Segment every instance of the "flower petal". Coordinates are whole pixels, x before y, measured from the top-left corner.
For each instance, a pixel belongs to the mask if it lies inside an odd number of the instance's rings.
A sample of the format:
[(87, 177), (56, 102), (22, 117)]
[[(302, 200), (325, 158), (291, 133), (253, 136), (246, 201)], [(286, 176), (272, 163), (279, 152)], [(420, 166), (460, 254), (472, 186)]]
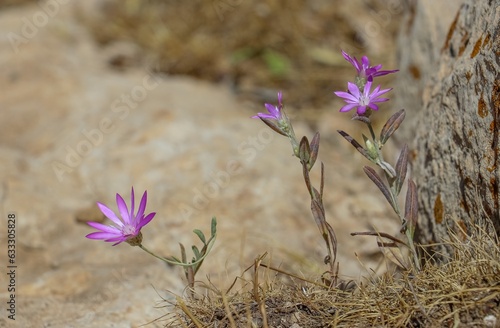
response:
[(116, 201), (120, 214), (125, 225), (130, 224), (130, 218), (127, 206), (123, 198), (117, 192), (116, 197)]
[(253, 118), (260, 119), (260, 118), (271, 119), (275, 120), (276, 118), (272, 115), (263, 113), (259, 113), (256, 115), (251, 117)]
[[(358, 99), (359, 99), (360, 95), (360, 91), (357, 85), (351, 82), (348, 82), (348, 89), (351, 94)], [(366, 89), (366, 86), (365, 87)]]
[(270, 104), (266, 103), (265, 106), (269, 113), (276, 119), (278, 119), (280, 115), (279, 115), (280, 113), (278, 108)]
[(340, 91), (336, 92), (334, 92), (337, 96), (342, 98), (347, 102), (358, 102), (358, 99), (349, 93)]
[(122, 231), (116, 227), (110, 226), (96, 222), (91, 222), (91, 221), (86, 223), (88, 224), (88, 225), (96, 229), (100, 230), (104, 232), (115, 233), (119, 233)]
[(356, 103), (354, 104), (350, 104), (343, 106), (340, 110), (340, 112), (345, 112), (349, 111), (358, 106), (360, 105)]
[(94, 232), (89, 234), (88, 235), (87, 233), (86, 238), (92, 239), (105, 240), (110, 238), (114, 238), (118, 237), (116, 234), (104, 232)]
[(147, 191), (145, 191), (142, 197), (138, 211), (136, 216), (135, 216), (133, 224), (137, 227), (138, 223), (140, 223), (140, 220), (142, 220), (146, 206), (147, 202)]
[(359, 106), (357, 109), (357, 114), (359, 115), (363, 115), (366, 111), (366, 106)]
[(134, 217), (134, 208), (135, 204), (134, 202), (135, 200), (134, 189), (132, 185), (131, 192), (131, 206), (130, 213), (129, 217), (132, 218)]
[(97, 202), (97, 204), (99, 208), (103, 214), (117, 225), (120, 227), (123, 227), (123, 222), (118, 218), (114, 212), (105, 205), (101, 203)]
[(153, 212), (149, 214), (141, 220), (140, 221), (138, 225), (137, 224), (137, 229), (139, 230), (144, 226), (150, 222), (154, 217), (156, 214), (156, 212)]

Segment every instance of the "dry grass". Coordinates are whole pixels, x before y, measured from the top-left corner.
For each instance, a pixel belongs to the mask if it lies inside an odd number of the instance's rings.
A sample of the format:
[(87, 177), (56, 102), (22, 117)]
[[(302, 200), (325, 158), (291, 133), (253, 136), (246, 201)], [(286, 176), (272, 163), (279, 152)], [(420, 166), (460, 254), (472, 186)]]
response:
[[(295, 277), (279, 274), (283, 279), (278, 279), (277, 273), (264, 267), (259, 260), (250, 269), (254, 271), (251, 279), (240, 279), (244, 286), (238, 291), (222, 292), (211, 287), (205, 296), (192, 300), (179, 300), (174, 306), (173, 314), (176, 318), (166, 326), (179, 327), (380, 327), (500, 327), (500, 247), (499, 240), (486, 235), (478, 229), (477, 234), (464, 243), (455, 238), (447, 243), (454, 249), (454, 258), (445, 264), (438, 265), (428, 261), (423, 270), (416, 274), (394, 271), (378, 277), (371, 276), (356, 284), (350, 284), (346, 289), (330, 289), (323, 287), (318, 283), (301, 281)], [(261, 277), (267, 277), (264, 282), (258, 282)]]

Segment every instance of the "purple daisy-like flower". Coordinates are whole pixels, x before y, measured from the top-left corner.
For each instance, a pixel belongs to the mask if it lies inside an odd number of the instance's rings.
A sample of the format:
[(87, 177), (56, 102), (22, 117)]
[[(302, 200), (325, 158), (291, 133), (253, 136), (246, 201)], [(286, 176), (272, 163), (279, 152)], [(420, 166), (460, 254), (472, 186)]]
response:
[(114, 246), (123, 242), (128, 242), (134, 246), (140, 245), (142, 241), (141, 229), (152, 220), (156, 213), (154, 212), (145, 216), (144, 213), (147, 201), (147, 191), (145, 191), (142, 197), (137, 214), (134, 216), (134, 190), (132, 186), (131, 199), (131, 208), (129, 213), (126, 203), (119, 194), (116, 194), (116, 200), (121, 219), (110, 209), (104, 204), (97, 202), (98, 207), (104, 215), (114, 223), (114, 225), (107, 225), (96, 222), (87, 222), (88, 225), (100, 231), (91, 233), (85, 236), (90, 239), (103, 240), (106, 242), (116, 242), (112, 245)]
[(378, 106), (376, 103), (388, 101), (388, 98), (380, 98), (380, 96), (392, 90), (392, 88), (380, 90), (380, 86), (378, 86), (370, 93), (371, 89), (372, 81), (368, 81), (365, 85), (362, 93), (357, 85), (348, 81), (348, 92), (338, 91), (334, 92), (338, 97), (343, 98), (347, 105), (343, 106), (340, 110), (340, 112), (345, 112), (349, 111), (354, 108), (357, 108), (357, 115), (364, 115), (367, 109), (367, 107), (373, 110), (379, 110)]
[(352, 57), (342, 50), (342, 54), (345, 59), (353, 65), (357, 72), (360, 78), (365, 78), (369, 81), (372, 81), (374, 77), (381, 76), (397, 72), (400, 70), (379, 70), (383, 67), (381, 64), (374, 66), (370, 66), (369, 60), (367, 56), (363, 56), (361, 62), (355, 57)]
[(266, 103), (265, 104), (266, 109), (268, 110), (269, 114), (263, 113), (259, 113), (257, 114), (258, 115), (252, 116), (252, 118), (263, 119), (270, 119), (280, 121), (282, 118), (282, 110), (283, 106), (282, 101), (282, 91), (278, 92), (278, 106), (274, 106), (270, 104)]

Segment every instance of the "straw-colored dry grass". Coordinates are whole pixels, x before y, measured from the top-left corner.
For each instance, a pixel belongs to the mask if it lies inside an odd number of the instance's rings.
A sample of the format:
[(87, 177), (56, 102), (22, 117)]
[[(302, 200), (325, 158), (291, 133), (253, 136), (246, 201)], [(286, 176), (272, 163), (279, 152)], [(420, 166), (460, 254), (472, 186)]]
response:
[(414, 274), (393, 271), (378, 277), (371, 276), (356, 284), (352, 283), (341, 289), (331, 289), (320, 287), (321, 283), (312, 284), (268, 269), (260, 261), (256, 261), (260, 274), (246, 280), (240, 279), (245, 287), (238, 291), (222, 292), (211, 287), (205, 296), (192, 300), (177, 300), (168, 326), (175, 327), (376, 327), (500, 327), (500, 247), (499, 240), (486, 235), (479, 230), (464, 243), (455, 238), (448, 243), (454, 250), (454, 258), (443, 264), (435, 264), (428, 261), (421, 272)]

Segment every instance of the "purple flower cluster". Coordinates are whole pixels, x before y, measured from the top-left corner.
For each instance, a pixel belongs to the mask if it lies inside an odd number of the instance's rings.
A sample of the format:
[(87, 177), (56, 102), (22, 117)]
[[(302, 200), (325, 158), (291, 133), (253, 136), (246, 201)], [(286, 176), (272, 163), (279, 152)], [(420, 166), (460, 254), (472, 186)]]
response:
[(386, 89), (381, 89), (380, 85), (371, 90), (374, 77), (382, 76), (396, 72), (399, 70), (381, 70), (382, 65), (370, 66), (368, 57), (363, 56), (361, 62), (355, 58), (342, 51), (342, 54), (347, 61), (351, 63), (357, 72), (355, 83), (351, 82), (348, 82), (348, 92), (342, 91), (337, 91), (333, 93), (343, 99), (347, 104), (340, 109), (340, 112), (346, 112), (356, 108), (357, 115), (364, 116), (369, 116), (369, 109), (374, 110), (379, 110), (377, 103), (388, 101), (390, 98), (381, 98), (382, 95), (392, 90), (392, 88)]

